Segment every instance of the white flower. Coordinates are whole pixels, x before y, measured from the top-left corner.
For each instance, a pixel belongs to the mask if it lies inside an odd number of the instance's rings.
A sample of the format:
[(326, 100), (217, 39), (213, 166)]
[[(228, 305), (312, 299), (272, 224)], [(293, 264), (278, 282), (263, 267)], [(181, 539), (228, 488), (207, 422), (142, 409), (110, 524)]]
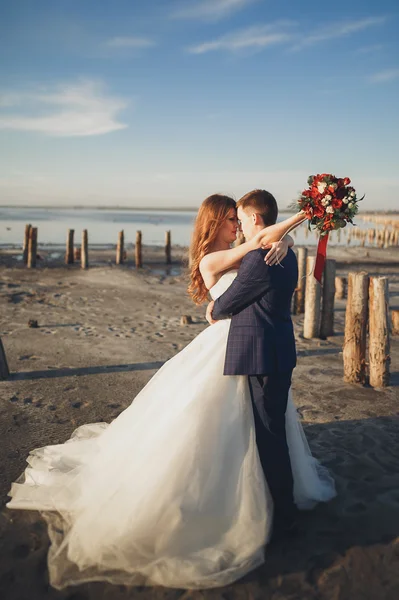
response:
[(348, 204), (349, 200), (349, 199), (348, 197), (344, 197), (346, 198), (342, 198), (344, 199), (342, 200), (344, 204)]
[(332, 196), (328, 194), (324, 197), (325, 200), (329, 202), (332, 198)]
[(353, 202), (349, 202), (348, 207), (350, 209), (352, 209), (354, 207), (354, 203)]
[(350, 197), (355, 198), (356, 197), (356, 193), (353, 191), (350, 192)]
[(326, 212), (330, 214), (333, 214), (334, 212), (334, 208), (332, 206), (328, 206), (326, 209)]
[(318, 190), (320, 194), (324, 193), (325, 190), (327, 186), (328, 185), (324, 182), (319, 182), (317, 186)]
[(328, 200), (324, 199), (323, 200), (322, 198), (321, 203), (324, 207), (328, 206), (329, 202)]

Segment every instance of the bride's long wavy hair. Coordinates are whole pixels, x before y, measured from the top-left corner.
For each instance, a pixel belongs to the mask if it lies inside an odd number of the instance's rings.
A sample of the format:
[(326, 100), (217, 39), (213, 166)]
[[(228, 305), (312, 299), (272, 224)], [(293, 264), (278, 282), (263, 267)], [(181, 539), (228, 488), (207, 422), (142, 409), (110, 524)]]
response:
[(211, 251), (212, 246), (216, 239), (221, 228), (231, 209), (236, 209), (236, 204), (235, 200), (227, 196), (218, 194), (214, 194), (205, 199), (201, 205), (196, 218), (190, 248), (190, 283), (188, 288), (188, 292), (195, 303), (200, 304), (206, 300), (208, 292), (200, 272), (199, 265), (203, 257)]

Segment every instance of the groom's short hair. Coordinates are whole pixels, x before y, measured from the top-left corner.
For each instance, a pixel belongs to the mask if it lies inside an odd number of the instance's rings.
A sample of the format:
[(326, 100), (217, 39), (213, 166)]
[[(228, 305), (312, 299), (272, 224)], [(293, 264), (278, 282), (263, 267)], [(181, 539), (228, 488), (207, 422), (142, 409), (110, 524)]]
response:
[(256, 189), (248, 193), (238, 200), (236, 207), (240, 207), (244, 210), (251, 208), (262, 217), (265, 226), (276, 224), (278, 213), (278, 209), (276, 200), (272, 194), (265, 190)]

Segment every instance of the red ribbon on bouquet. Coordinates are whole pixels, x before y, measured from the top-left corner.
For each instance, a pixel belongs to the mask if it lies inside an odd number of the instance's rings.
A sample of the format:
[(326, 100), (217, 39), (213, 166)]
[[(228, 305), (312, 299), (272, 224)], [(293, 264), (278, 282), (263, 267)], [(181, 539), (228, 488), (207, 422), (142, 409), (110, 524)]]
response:
[(314, 270), (314, 276), (319, 283), (321, 283), (322, 274), (324, 269), (326, 258), (327, 246), (329, 234), (327, 234), (320, 238), (318, 243), (316, 260)]

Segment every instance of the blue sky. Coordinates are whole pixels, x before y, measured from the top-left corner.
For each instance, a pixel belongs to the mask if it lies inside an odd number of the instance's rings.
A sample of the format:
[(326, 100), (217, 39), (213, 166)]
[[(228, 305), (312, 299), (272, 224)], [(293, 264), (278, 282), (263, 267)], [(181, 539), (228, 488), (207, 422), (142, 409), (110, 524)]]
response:
[(330, 171), (338, 176), (350, 176), (359, 193), (366, 193), (364, 208), (398, 208), (399, 188), (399, 10), (394, 0), (322, 2), (311, 0), (101, 0), (0, 0), (0, 204), (68, 204), (138, 206), (197, 206), (209, 193), (222, 192), (238, 197), (257, 186), (274, 192), (281, 207), (286, 206), (305, 185), (308, 174)]

